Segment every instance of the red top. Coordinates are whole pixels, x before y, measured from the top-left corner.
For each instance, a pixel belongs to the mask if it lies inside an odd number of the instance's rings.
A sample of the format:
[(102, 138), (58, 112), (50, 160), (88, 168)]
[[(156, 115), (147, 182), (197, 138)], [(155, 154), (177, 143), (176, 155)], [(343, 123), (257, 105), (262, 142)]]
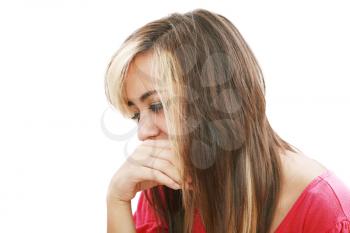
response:
[[(350, 233), (350, 189), (329, 169), (311, 181), (300, 195), (291, 208), (274, 233)], [(159, 225), (156, 222), (153, 211), (146, 199), (143, 192), (141, 192), (136, 211), (133, 216), (137, 233), (154, 233)], [(195, 213), (194, 221), (193, 233), (205, 233), (204, 227), (198, 212)]]

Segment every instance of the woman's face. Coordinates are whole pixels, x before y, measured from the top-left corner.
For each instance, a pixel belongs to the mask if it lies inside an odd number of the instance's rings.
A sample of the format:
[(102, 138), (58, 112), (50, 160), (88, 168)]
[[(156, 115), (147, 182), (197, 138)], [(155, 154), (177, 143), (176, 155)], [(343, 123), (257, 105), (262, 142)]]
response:
[(125, 78), (126, 92), (129, 108), (133, 114), (132, 117), (138, 124), (138, 139), (142, 141), (149, 139), (167, 139), (167, 128), (162, 105), (158, 93), (155, 91), (151, 75), (150, 53), (149, 52), (142, 54), (138, 54), (130, 65), (127, 74)]

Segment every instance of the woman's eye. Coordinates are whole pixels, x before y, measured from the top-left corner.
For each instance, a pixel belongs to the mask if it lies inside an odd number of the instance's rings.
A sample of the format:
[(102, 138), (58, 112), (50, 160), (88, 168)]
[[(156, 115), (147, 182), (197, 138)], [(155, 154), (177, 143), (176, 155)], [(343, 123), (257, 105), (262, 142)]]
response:
[(152, 104), (150, 107), (150, 109), (154, 112), (160, 112), (158, 111), (162, 110), (163, 106), (162, 103), (157, 103), (159, 104)]
[[(156, 103), (158, 104), (154, 104), (150, 105), (149, 109), (153, 112), (157, 113), (161, 111), (163, 108), (163, 107), (162, 103)], [(139, 121), (140, 115), (140, 113), (138, 112), (134, 114), (131, 118), (131, 119)]]
[(139, 113), (135, 113), (131, 118), (131, 119), (136, 120), (136, 119), (139, 120)]

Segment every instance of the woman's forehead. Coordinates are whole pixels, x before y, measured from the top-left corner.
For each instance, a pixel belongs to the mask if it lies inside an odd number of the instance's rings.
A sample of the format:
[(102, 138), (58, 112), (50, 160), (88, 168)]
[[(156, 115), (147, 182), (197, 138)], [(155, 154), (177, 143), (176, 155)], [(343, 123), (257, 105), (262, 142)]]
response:
[(138, 54), (135, 58), (130, 64), (127, 73), (125, 77), (125, 84), (126, 92), (132, 96), (135, 97), (132, 93), (134, 93), (138, 91), (142, 91), (147, 90), (153, 86), (153, 82), (151, 76), (151, 68), (149, 55), (142, 54)]
[[(154, 75), (154, 65), (152, 62), (152, 52), (143, 52), (145, 53), (138, 54), (133, 60), (130, 64), (127, 73), (125, 77), (125, 91), (128, 99), (136, 99), (142, 94), (148, 91), (156, 90), (156, 81)], [(157, 92), (159, 93), (162, 91), (157, 89)]]

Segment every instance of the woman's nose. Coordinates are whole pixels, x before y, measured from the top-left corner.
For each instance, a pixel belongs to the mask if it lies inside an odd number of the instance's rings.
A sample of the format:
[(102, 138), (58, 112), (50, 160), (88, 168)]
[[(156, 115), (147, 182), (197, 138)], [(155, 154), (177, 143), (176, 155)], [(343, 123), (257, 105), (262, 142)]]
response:
[(157, 125), (155, 121), (155, 119), (156, 117), (151, 114), (149, 114), (145, 113), (144, 115), (140, 114), (140, 120), (138, 126), (138, 139), (141, 141), (143, 141), (150, 138), (155, 138), (160, 132), (160, 130)]

